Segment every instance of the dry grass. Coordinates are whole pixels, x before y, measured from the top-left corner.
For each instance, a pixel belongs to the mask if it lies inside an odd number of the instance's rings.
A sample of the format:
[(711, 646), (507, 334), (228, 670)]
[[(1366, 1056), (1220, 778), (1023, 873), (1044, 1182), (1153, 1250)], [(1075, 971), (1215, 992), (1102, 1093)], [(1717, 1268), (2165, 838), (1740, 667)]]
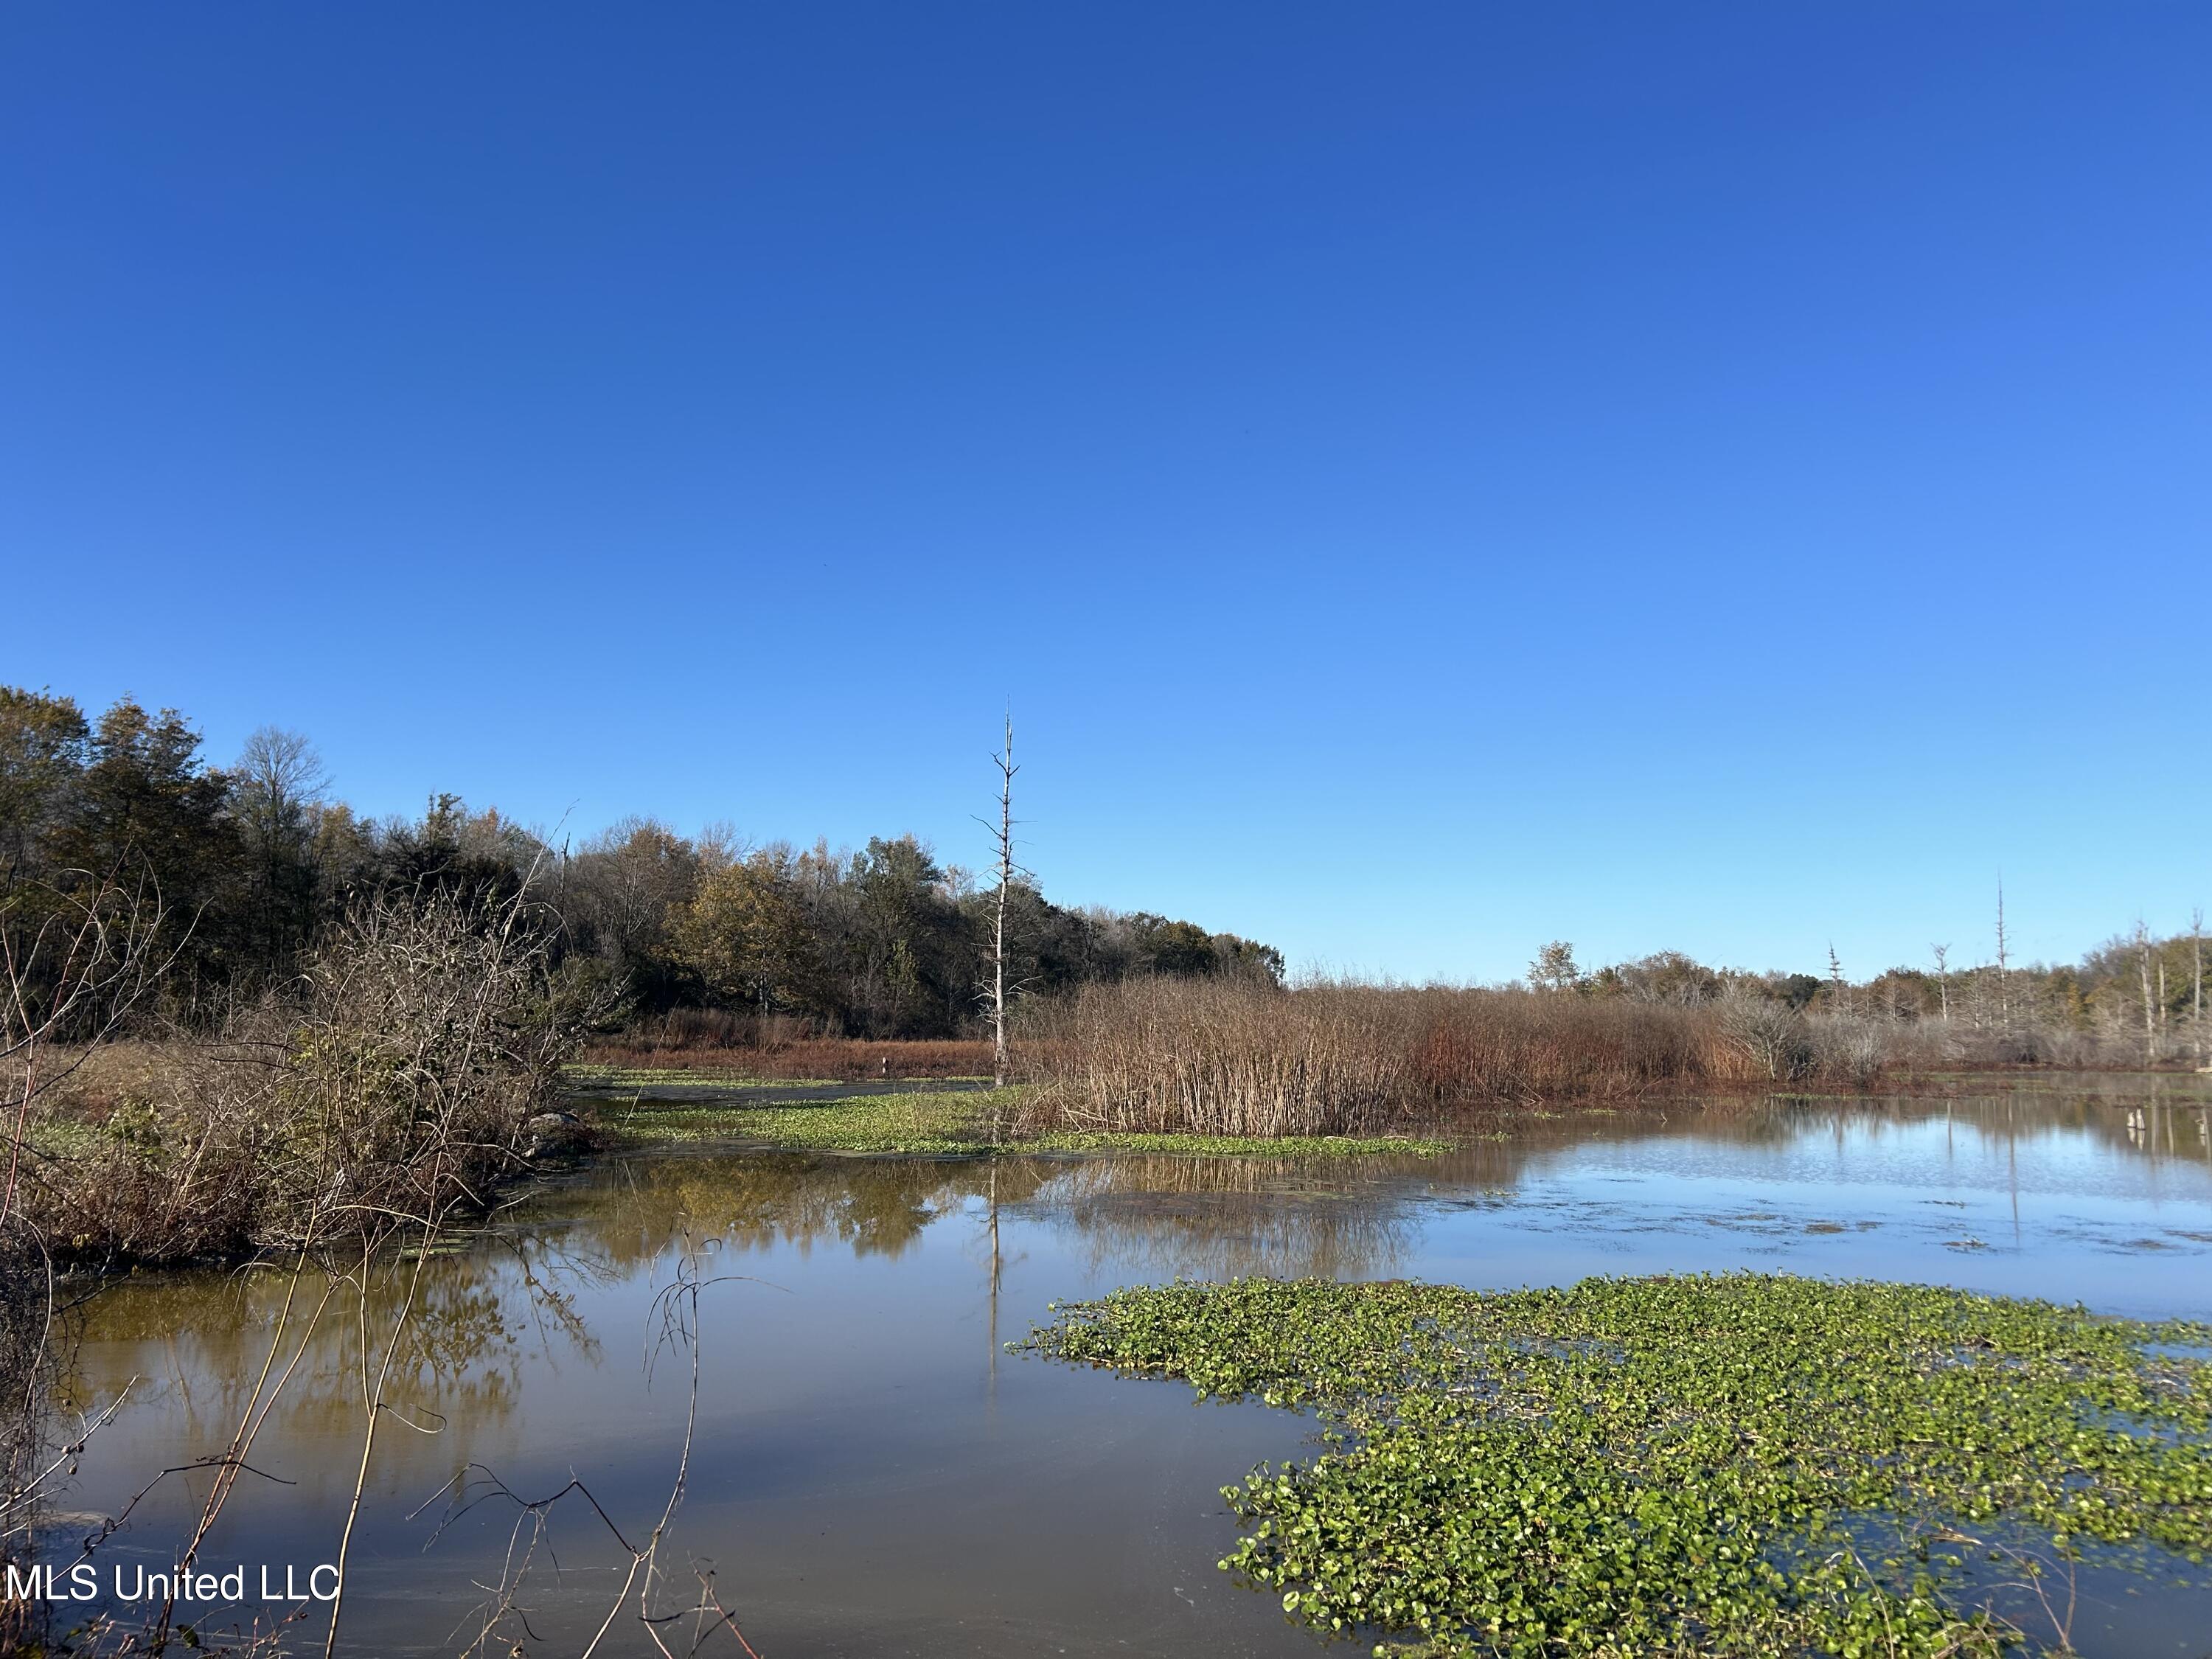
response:
[(1413, 1084), (1414, 1035), (1405, 1000), (1386, 991), (1353, 986), (1288, 994), (1236, 981), (1155, 979), (1084, 988), (1070, 999), (1030, 1011), (1026, 1053), (1066, 1127), (1104, 1133), (1187, 1133), (1254, 1137), (1360, 1133), (1397, 1118)]
[(1627, 1099), (1668, 1091), (1766, 1087), (1779, 1080), (1863, 1085), (1891, 1061), (1918, 1054), (1906, 1026), (1851, 1015), (1805, 1018), (1778, 1003), (1757, 1023), (1728, 1004), (1677, 1005), (1505, 991), (1323, 983), (1289, 991), (1241, 981), (1151, 980), (1087, 988), (1064, 1001), (1030, 1011), (1024, 1067), (1061, 1123), (1079, 1131), (1245, 1136), (1357, 1134), (1433, 1120), (1463, 1104)]
[(1397, 993), (1413, 1000), (1419, 1032), (1413, 1069), (1419, 1094), (1434, 1102), (1623, 1098), (1681, 1086), (1725, 1086), (1753, 1080), (1747, 1056), (1727, 1039), (1713, 1008), (1478, 990), (1427, 989)]

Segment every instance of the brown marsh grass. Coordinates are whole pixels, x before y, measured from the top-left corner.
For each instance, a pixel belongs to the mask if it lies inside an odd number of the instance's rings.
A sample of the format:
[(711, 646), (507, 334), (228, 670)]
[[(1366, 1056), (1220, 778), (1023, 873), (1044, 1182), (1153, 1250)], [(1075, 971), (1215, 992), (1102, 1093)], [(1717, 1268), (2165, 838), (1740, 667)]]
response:
[(1153, 979), (1085, 988), (1066, 1000), (1034, 1007), (1027, 1024), (1026, 1064), (1048, 1110), (1066, 1127), (1111, 1132), (1259, 1136), (1355, 1133), (1438, 1119), (1468, 1105), (1620, 1100), (1672, 1091), (1771, 1087), (1778, 1079), (1859, 1085), (1905, 1050), (1908, 1037), (1877, 1021), (1805, 1018), (1778, 1004), (1779, 1017), (1753, 1030), (1730, 1004), (1680, 1005), (1504, 990), (1322, 982), (1286, 990), (1245, 981)]

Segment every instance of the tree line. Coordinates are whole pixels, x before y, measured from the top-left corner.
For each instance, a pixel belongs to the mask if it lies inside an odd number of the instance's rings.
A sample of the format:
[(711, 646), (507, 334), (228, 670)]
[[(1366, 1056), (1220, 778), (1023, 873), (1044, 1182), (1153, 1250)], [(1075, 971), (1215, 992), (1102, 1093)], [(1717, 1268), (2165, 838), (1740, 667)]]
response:
[[(433, 797), (420, 817), (370, 818), (337, 798), (310, 742), (295, 732), (264, 726), (227, 767), (209, 764), (198, 734), (179, 713), (122, 699), (94, 719), (69, 697), (0, 685), (0, 895), (6, 929), (19, 936), (74, 890), (111, 878), (143, 880), (159, 893), (170, 964), (162, 983), (170, 1013), (210, 1018), (238, 1000), (288, 982), (348, 907), (400, 890), (491, 903), (527, 889), (551, 921), (555, 956), (567, 975), (604, 981), (633, 1017), (701, 1009), (826, 1035), (872, 1038), (974, 1036), (999, 918), (995, 891), (914, 836), (872, 837), (859, 850), (747, 841), (724, 827), (687, 836), (653, 817), (631, 817), (578, 844), (562, 843), (449, 793)], [(2185, 933), (2120, 934), (2072, 964), (2013, 962), (2000, 908), (1993, 954), (1963, 966), (1936, 945), (1926, 962), (1853, 981), (1832, 957), (1825, 972), (1749, 972), (1707, 965), (1676, 951), (1586, 969), (1565, 940), (1546, 946), (1526, 975), (1535, 990), (1685, 1006), (1753, 996), (1805, 1012), (1847, 1012), (1997, 1034), (2089, 1034), (2202, 1048), (2211, 984), (2201, 917)], [(1285, 961), (1273, 946), (1155, 914), (1059, 906), (1017, 867), (1007, 882), (1008, 981), (1029, 996), (1139, 977), (1229, 978), (1279, 986)]]
[(1824, 973), (1744, 970), (1709, 966), (1680, 951), (1667, 951), (1591, 969), (1577, 963), (1570, 941), (1551, 942), (1528, 966), (1527, 984), (1539, 993), (1687, 1006), (1751, 1000), (1771, 1003), (1794, 1013), (1854, 1017), (1902, 1024), (1926, 1023), (1991, 1038), (1994, 1055), (2027, 1060), (2059, 1057), (2073, 1037), (2138, 1046), (2149, 1057), (2207, 1056), (2207, 1004), (2212, 1002), (2212, 961), (2201, 912), (2192, 913), (2188, 931), (2160, 934), (2141, 922), (2069, 963), (2020, 963), (2013, 959), (2000, 907), (1993, 953), (1969, 963), (1955, 962), (1949, 945), (1931, 945), (1926, 966), (1898, 965), (1857, 981), (1848, 976), (1832, 951)]
[[(208, 763), (200, 737), (181, 714), (123, 699), (93, 718), (69, 696), (0, 686), (0, 898), (9, 930), (20, 935), (71, 893), (107, 880), (142, 881), (159, 896), (165, 948), (174, 957), (162, 981), (171, 1014), (202, 1018), (294, 978), (321, 936), (352, 907), (401, 890), (489, 905), (527, 889), (547, 919), (562, 972), (611, 985), (633, 1017), (694, 1007), (784, 1022), (826, 1035), (873, 1038), (961, 1036), (976, 1033), (997, 896), (913, 835), (871, 838), (861, 850), (750, 842), (726, 828), (687, 836), (653, 817), (632, 817), (574, 846), (442, 793), (416, 818), (368, 817), (337, 799), (311, 743), (295, 732), (264, 726), (227, 767)], [(1007, 888), (1008, 977), (1026, 994), (1139, 975), (1283, 979), (1283, 957), (1270, 945), (1151, 913), (1059, 906), (1018, 872)]]

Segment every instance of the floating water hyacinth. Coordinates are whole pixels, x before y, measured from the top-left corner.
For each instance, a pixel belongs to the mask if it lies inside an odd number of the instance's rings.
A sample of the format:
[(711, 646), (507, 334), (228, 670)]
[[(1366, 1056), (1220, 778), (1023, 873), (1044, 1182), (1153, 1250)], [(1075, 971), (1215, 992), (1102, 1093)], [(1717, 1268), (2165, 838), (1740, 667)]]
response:
[[(1393, 1638), (1384, 1646), (1438, 1655), (1940, 1655), (1996, 1650), (2023, 1635), (1987, 1593), (1995, 1576), (2029, 1589), (2082, 1554), (2185, 1571), (2212, 1549), (2212, 1360), (2190, 1353), (2212, 1329), (2101, 1319), (2079, 1310), (1920, 1286), (1738, 1274), (1587, 1280), (1570, 1289), (1486, 1293), (1441, 1285), (1262, 1280), (1132, 1289), (1063, 1309), (1027, 1345), (1054, 1358), (1188, 1380), (1205, 1395), (1316, 1409), (1329, 1449), (1309, 1462), (1261, 1468), (1225, 1493), (1248, 1534), (1224, 1565), (1281, 1593), (1286, 1611), (1323, 1629)], [(2040, 1644), (2063, 1639), (2061, 1607)]]

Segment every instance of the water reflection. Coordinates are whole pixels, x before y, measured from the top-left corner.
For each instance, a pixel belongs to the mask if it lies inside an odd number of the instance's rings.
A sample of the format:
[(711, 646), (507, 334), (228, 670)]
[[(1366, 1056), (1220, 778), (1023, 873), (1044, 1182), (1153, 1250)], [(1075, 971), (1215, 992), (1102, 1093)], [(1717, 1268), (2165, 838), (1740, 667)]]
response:
[[(1467, 1125), (1476, 1137), (1441, 1158), (1016, 1158), (991, 1161), (683, 1151), (612, 1160), (530, 1193), (464, 1249), (422, 1262), (420, 1302), (400, 1351), (404, 1425), (381, 1439), (364, 1519), (349, 1644), (358, 1653), (437, 1653), (497, 1572), (512, 1516), (474, 1516), (425, 1553), (441, 1488), (474, 1463), (533, 1493), (580, 1477), (625, 1521), (657, 1516), (683, 1449), (684, 1393), (646, 1376), (654, 1296), (685, 1262), (710, 1278), (693, 1482), (678, 1523), (685, 1552), (711, 1563), (762, 1652), (1312, 1653), (1312, 1640), (1211, 1568), (1233, 1535), (1216, 1491), (1258, 1458), (1294, 1455), (1304, 1424), (1255, 1407), (1189, 1412), (1181, 1390), (1070, 1371), (1000, 1353), (1053, 1301), (1179, 1275), (1417, 1276), (1490, 1285), (1744, 1266), (1957, 1283), (2143, 1315), (2212, 1317), (2212, 1157), (2202, 1085), (2118, 1080), (1916, 1098), (1666, 1103), (1610, 1112), (1496, 1112)], [(105, 1292), (88, 1310), (75, 1403), (106, 1401), (135, 1377), (130, 1407), (88, 1450), (72, 1506), (112, 1514), (150, 1473), (221, 1448), (232, 1432), (277, 1326), (284, 1274), (149, 1276)], [(374, 1343), (416, 1263), (391, 1262), (324, 1312), (256, 1448), (255, 1462), (289, 1485), (244, 1491), (210, 1547), (226, 1559), (327, 1559), (358, 1453), (364, 1328)], [(600, 1617), (608, 1553), (572, 1529), (559, 1578), (533, 1583), (531, 1651), (560, 1651)], [(2212, 1610), (2177, 1593), (2136, 1601), (2085, 1653), (2190, 1655), (2156, 1633), (2212, 1622)], [(188, 1526), (198, 1487), (187, 1478), (151, 1498), (108, 1548), (159, 1562)]]

